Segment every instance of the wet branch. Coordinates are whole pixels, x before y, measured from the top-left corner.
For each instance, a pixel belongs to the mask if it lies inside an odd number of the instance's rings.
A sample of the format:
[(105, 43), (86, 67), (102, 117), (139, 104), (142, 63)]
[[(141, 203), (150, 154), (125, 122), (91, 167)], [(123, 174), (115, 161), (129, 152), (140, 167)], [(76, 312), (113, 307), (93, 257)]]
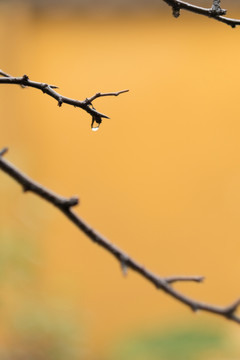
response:
[(173, 283), (180, 282), (201, 282), (205, 279), (201, 276), (180, 276), (162, 277), (153, 273), (140, 264), (126, 253), (96, 231), (71, 209), (78, 204), (78, 198), (74, 197), (66, 198), (58, 195), (39, 184), (20, 171), (16, 167), (2, 157), (7, 152), (7, 148), (5, 148), (0, 151), (0, 169), (6, 173), (21, 185), (24, 192), (32, 192), (49, 202), (56, 207), (73, 223), (90, 239), (115, 257), (119, 261), (123, 274), (126, 275), (128, 269), (131, 269), (149, 281), (158, 289), (163, 291), (180, 302), (190, 307), (193, 311), (197, 311), (201, 310), (213, 313), (238, 323), (240, 323), (240, 317), (236, 314), (238, 306), (240, 305), (240, 299), (229, 305), (224, 307), (216, 306), (194, 300), (178, 291), (172, 286)]
[(176, 17), (176, 18), (180, 16), (180, 10), (186, 10), (197, 14), (206, 16), (229, 25), (233, 28), (234, 28), (238, 25), (240, 25), (240, 20), (238, 19), (234, 19), (225, 17), (227, 10), (221, 8), (220, 4), (221, 0), (213, 0), (211, 8), (207, 8), (196, 6), (187, 2), (186, 2), (179, 0), (162, 0), (167, 4), (172, 7), (172, 12), (174, 17)]
[(24, 75), (20, 77), (14, 77), (0, 70), (0, 84), (17, 84), (24, 88), (27, 87), (31, 87), (40, 90), (44, 93), (54, 98), (58, 102), (58, 106), (61, 107), (63, 103), (76, 107), (81, 108), (92, 116), (92, 128), (95, 122), (98, 128), (101, 123), (103, 118), (109, 118), (108, 116), (99, 112), (93, 107), (92, 102), (97, 98), (107, 96), (117, 96), (121, 94), (130, 91), (128, 90), (124, 90), (116, 92), (102, 93), (98, 93), (89, 98), (87, 98), (83, 101), (77, 100), (60, 95), (56, 90), (58, 87), (54, 85), (50, 85), (46, 83), (37, 82), (30, 80), (28, 76)]

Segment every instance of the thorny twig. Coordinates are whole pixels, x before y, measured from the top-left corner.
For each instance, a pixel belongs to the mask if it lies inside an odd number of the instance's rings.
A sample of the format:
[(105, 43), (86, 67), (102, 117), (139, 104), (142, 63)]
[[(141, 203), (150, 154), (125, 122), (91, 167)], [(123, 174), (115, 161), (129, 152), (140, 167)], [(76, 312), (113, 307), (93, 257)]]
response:
[(95, 121), (98, 124), (97, 129), (101, 123), (103, 118), (109, 118), (108, 116), (103, 114), (99, 112), (93, 107), (92, 103), (95, 99), (99, 97), (110, 96), (117, 96), (121, 94), (130, 91), (128, 90), (124, 90), (116, 92), (102, 93), (98, 93), (93, 96), (82, 101), (77, 100), (60, 95), (56, 90), (58, 87), (54, 85), (50, 85), (46, 83), (37, 82), (30, 80), (28, 76), (24, 75), (20, 77), (14, 77), (0, 70), (0, 84), (17, 84), (24, 88), (29, 87), (35, 88), (40, 90), (44, 93), (54, 98), (58, 102), (58, 106), (61, 107), (63, 103), (71, 105), (75, 107), (78, 107), (84, 110), (92, 116), (92, 128)]
[(127, 269), (131, 269), (139, 274), (150, 282), (155, 286), (180, 302), (186, 305), (194, 311), (200, 310), (219, 315), (240, 324), (240, 318), (236, 313), (237, 309), (240, 304), (240, 299), (229, 305), (223, 307), (212, 305), (194, 300), (178, 291), (173, 288), (172, 284), (178, 282), (187, 282), (191, 281), (198, 282), (202, 282), (204, 278), (201, 276), (180, 276), (162, 277), (155, 274), (150, 271), (136, 261), (111, 242), (96, 231), (71, 209), (78, 204), (78, 197), (65, 198), (60, 196), (45, 188), (31, 179), (20, 171), (9, 162), (2, 157), (7, 152), (7, 148), (5, 148), (0, 151), (0, 168), (19, 183), (22, 187), (24, 192), (30, 191), (41, 197), (56, 207), (89, 238), (114, 256), (120, 263), (124, 275), (127, 275)]
[(221, 0), (213, 0), (213, 3), (211, 8), (206, 8), (197, 6), (180, 0), (162, 0), (167, 4), (172, 7), (173, 16), (177, 18), (178, 17), (180, 16), (180, 11), (181, 9), (189, 11), (198, 14), (203, 15), (224, 23), (231, 26), (233, 28), (234, 28), (238, 25), (240, 25), (240, 20), (238, 19), (234, 19), (225, 17), (227, 10), (221, 8), (220, 3)]

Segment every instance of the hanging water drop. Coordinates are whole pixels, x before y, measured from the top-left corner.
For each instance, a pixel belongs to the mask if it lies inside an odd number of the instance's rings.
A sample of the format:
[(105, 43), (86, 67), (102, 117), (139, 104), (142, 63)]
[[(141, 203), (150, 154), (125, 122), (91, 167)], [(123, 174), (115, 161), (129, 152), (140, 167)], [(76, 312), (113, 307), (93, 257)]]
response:
[(100, 124), (96, 125), (98, 126), (91, 126), (92, 131), (96, 131), (94, 132), (98, 131), (99, 127)]
[(99, 118), (95, 116), (93, 116), (91, 126), (92, 131), (98, 131), (100, 125), (102, 121), (102, 120), (99, 116)]

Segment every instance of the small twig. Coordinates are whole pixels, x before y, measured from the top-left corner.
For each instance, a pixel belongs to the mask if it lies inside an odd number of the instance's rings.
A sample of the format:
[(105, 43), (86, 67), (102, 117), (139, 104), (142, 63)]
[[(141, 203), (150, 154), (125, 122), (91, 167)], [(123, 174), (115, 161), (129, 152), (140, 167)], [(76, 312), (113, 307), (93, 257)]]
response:
[(176, 282), (202, 282), (204, 281), (204, 277), (202, 276), (171, 276), (169, 277), (165, 277), (165, 280), (170, 284)]
[(123, 93), (125, 93), (129, 91), (130, 90), (122, 90), (122, 91), (107, 93), (97, 93), (90, 98), (86, 98), (84, 102), (87, 104), (91, 104), (95, 99), (99, 97), (110, 96), (117, 96)]
[(6, 173), (14, 179), (22, 186), (24, 191), (30, 191), (41, 197), (55, 206), (90, 239), (115, 257), (120, 263), (123, 273), (126, 275), (128, 269), (131, 269), (149, 281), (158, 289), (163, 291), (180, 302), (188, 306), (194, 311), (200, 310), (219, 315), (240, 324), (240, 317), (236, 315), (237, 308), (240, 304), (240, 300), (235, 301), (234, 303), (224, 307), (219, 307), (194, 300), (178, 291), (173, 288), (172, 284), (176, 282), (187, 282), (192, 281), (201, 282), (204, 278), (200, 276), (181, 276), (161, 277), (153, 273), (140, 264), (119, 248), (97, 232), (72, 210), (73, 206), (77, 205), (78, 200), (75, 196), (69, 199), (60, 196), (38, 184), (20, 171), (9, 162), (2, 158), (5, 153), (8, 150), (5, 148), (0, 151), (0, 168)]
[(238, 19), (234, 19), (225, 17), (227, 10), (221, 8), (220, 5), (220, 0), (213, 0), (213, 4), (211, 8), (206, 8), (197, 6), (180, 0), (162, 0), (167, 4), (172, 7), (173, 15), (175, 17), (179, 17), (181, 9), (195, 13), (201, 15), (209, 17), (213, 19), (224, 23), (231, 26), (233, 28), (234, 28), (238, 25), (240, 25), (240, 20)]
[(99, 97), (110, 96), (117, 96), (128, 91), (129, 90), (124, 90), (116, 92), (104, 93), (98, 93), (89, 98), (82, 101), (77, 100), (63, 96), (54, 90), (58, 87), (54, 85), (50, 85), (46, 83), (37, 82), (30, 80), (28, 76), (24, 75), (21, 77), (12, 77), (11, 75), (7, 74), (0, 69), (0, 75), (3, 77), (0, 77), (0, 84), (17, 84), (23, 87), (31, 87), (40, 90), (44, 93), (54, 98), (58, 102), (58, 106), (62, 106), (63, 103), (77, 107), (82, 109), (88, 113), (94, 118), (101, 119), (105, 118), (109, 119), (110, 118), (106, 115), (97, 111), (96, 109), (91, 106), (92, 101)]

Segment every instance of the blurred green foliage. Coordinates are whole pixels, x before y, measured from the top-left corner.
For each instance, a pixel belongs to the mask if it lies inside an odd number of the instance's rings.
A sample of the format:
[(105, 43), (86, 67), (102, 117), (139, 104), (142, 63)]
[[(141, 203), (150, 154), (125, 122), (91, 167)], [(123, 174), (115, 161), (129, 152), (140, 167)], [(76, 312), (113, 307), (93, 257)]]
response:
[(23, 236), (19, 236), (3, 231), (0, 235), (0, 285), (1, 289), (0, 304), (0, 314), (1, 318), (0, 331), (3, 336), (0, 342), (0, 360), (26, 360), (30, 359), (39, 360), (47, 359), (52, 360), (78, 360), (83, 358), (83, 351), (82, 336), (79, 340), (79, 334), (81, 334), (81, 327), (75, 319), (74, 315), (69, 309), (72, 305), (64, 303), (61, 304), (61, 299), (53, 301), (46, 296), (42, 296), (42, 290), (39, 289), (40, 282), (38, 277), (41, 261), (41, 256), (36, 242), (31, 241)]
[(36, 245), (24, 237), (18, 236), (12, 236), (11, 233), (6, 232), (2, 232), (0, 235), (0, 244), (1, 248), (0, 257), (0, 286), (16, 286), (20, 285), (21, 287), (36, 280), (38, 264), (38, 260), (40, 255)]
[(158, 360), (197, 360), (204, 359), (204, 355), (210, 351), (220, 351), (224, 348), (225, 338), (224, 334), (219, 330), (215, 328), (203, 327), (186, 327), (182, 326), (180, 327), (175, 327), (165, 332), (159, 331), (155, 331), (149, 334), (142, 334), (132, 339), (127, 340), (120, 345), (116, 351), (116, 356), (114, 355), (115, 360)]

